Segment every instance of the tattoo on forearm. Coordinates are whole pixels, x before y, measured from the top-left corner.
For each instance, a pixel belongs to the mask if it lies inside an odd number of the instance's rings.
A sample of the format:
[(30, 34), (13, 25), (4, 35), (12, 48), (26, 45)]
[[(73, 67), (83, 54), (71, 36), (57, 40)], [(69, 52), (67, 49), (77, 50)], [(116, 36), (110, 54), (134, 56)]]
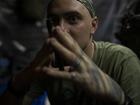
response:
[(124, 96), (123, 98), (123, 92), (122, 90), (117, 83), (106, 74), (104, 73), (93, 63), (93, 67), (92, 70), (90, 70), (91, 73), (90, 74), (93, 79), (94, 83), (95, 84), (91, 83), (94, 85), (89, 85), (91, 90), (94, 89), (94, 88), (91, 87), (95, 86), (95, 89), (95, 90), (93, 90), (95, 93), (96, 94), (100, 96), (100, 95), (107, 96), (112, 96), (108, 98), (114, 97), (112, 98), (116, 100), (113, 101), (120, 101), (121, 104), (123, 101)]

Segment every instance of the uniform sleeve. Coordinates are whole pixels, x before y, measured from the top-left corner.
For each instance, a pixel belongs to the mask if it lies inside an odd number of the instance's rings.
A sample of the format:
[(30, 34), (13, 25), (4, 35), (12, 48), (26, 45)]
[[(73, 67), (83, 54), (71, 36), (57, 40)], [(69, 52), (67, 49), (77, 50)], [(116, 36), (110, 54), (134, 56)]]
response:
[(136, 56), (132, 56), (134, 57), (131, 57), (125, 60), (121, 65), (122, 73), (120, 81), (120, 85), (124, 91), (126, 96), (130, 98), (131, 99), (133, 104), (131, 105), (140, 105), (140, 89), (139, 91), (140, 87), (140, 62)]

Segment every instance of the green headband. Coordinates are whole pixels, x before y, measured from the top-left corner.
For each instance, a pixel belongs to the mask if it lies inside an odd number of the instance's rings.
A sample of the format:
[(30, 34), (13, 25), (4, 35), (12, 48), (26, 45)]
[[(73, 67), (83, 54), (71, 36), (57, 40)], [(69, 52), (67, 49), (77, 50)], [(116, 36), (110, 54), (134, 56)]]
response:
[(87, 8), (93, 18), (95, 16), (95, 12), (93, 4), (93, 1), (91, 0), (76, 0), (80, 2)]
[[(78, 1), (84, 5), (88, 10), (92, 17), (96, 16), (95, 15), (95, 12), (93, 4), (93, 1), (91, 0), (76, 0)], [(48, 4), (51, 3), (49, 2), (54, 0), (48, 0)]]

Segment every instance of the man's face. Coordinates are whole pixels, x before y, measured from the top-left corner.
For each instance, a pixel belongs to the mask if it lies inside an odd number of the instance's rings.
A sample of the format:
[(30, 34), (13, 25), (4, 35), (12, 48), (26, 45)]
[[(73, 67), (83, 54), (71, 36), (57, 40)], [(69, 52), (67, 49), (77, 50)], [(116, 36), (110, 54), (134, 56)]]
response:
[(78, 1), (76, 0), (54, 0), (49, 8), (47, 12), (48, 12), (48, 20), (50, 20), (51, 27), (52, 28), (48, 31), (51, 32), (50, 30), (51, 30), (57, 26), (60, 26), (61, 28), (66, 30), (78, 43), (83, 50), (87, 45), (88, 44), (91, 37), (91, 33), (93, 34), (95, 32), (96, 28), (96, 20), (92, 18), (89, 12), (85, 6)]

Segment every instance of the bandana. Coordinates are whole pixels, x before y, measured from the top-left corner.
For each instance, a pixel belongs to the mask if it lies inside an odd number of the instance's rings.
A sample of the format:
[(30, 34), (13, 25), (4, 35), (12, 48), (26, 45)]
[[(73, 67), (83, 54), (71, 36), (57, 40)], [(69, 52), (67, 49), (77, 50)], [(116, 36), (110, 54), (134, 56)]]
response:
[[(91, 16), (94, 17), (95, 16), (95, 12), (93, 4), (93, 1), (91, 0), (76, 0), (78, 1), (84, 5), (88, 10)], [(47, 5), (51, 2), (49, 1), (53, 1), (52, 0), (48, 0)]]
[(93, 4), (93, 1), (91, 0), (76, 0), (80, 2), (87, 8), (93, 18), (95, 16), (95, 12)]

